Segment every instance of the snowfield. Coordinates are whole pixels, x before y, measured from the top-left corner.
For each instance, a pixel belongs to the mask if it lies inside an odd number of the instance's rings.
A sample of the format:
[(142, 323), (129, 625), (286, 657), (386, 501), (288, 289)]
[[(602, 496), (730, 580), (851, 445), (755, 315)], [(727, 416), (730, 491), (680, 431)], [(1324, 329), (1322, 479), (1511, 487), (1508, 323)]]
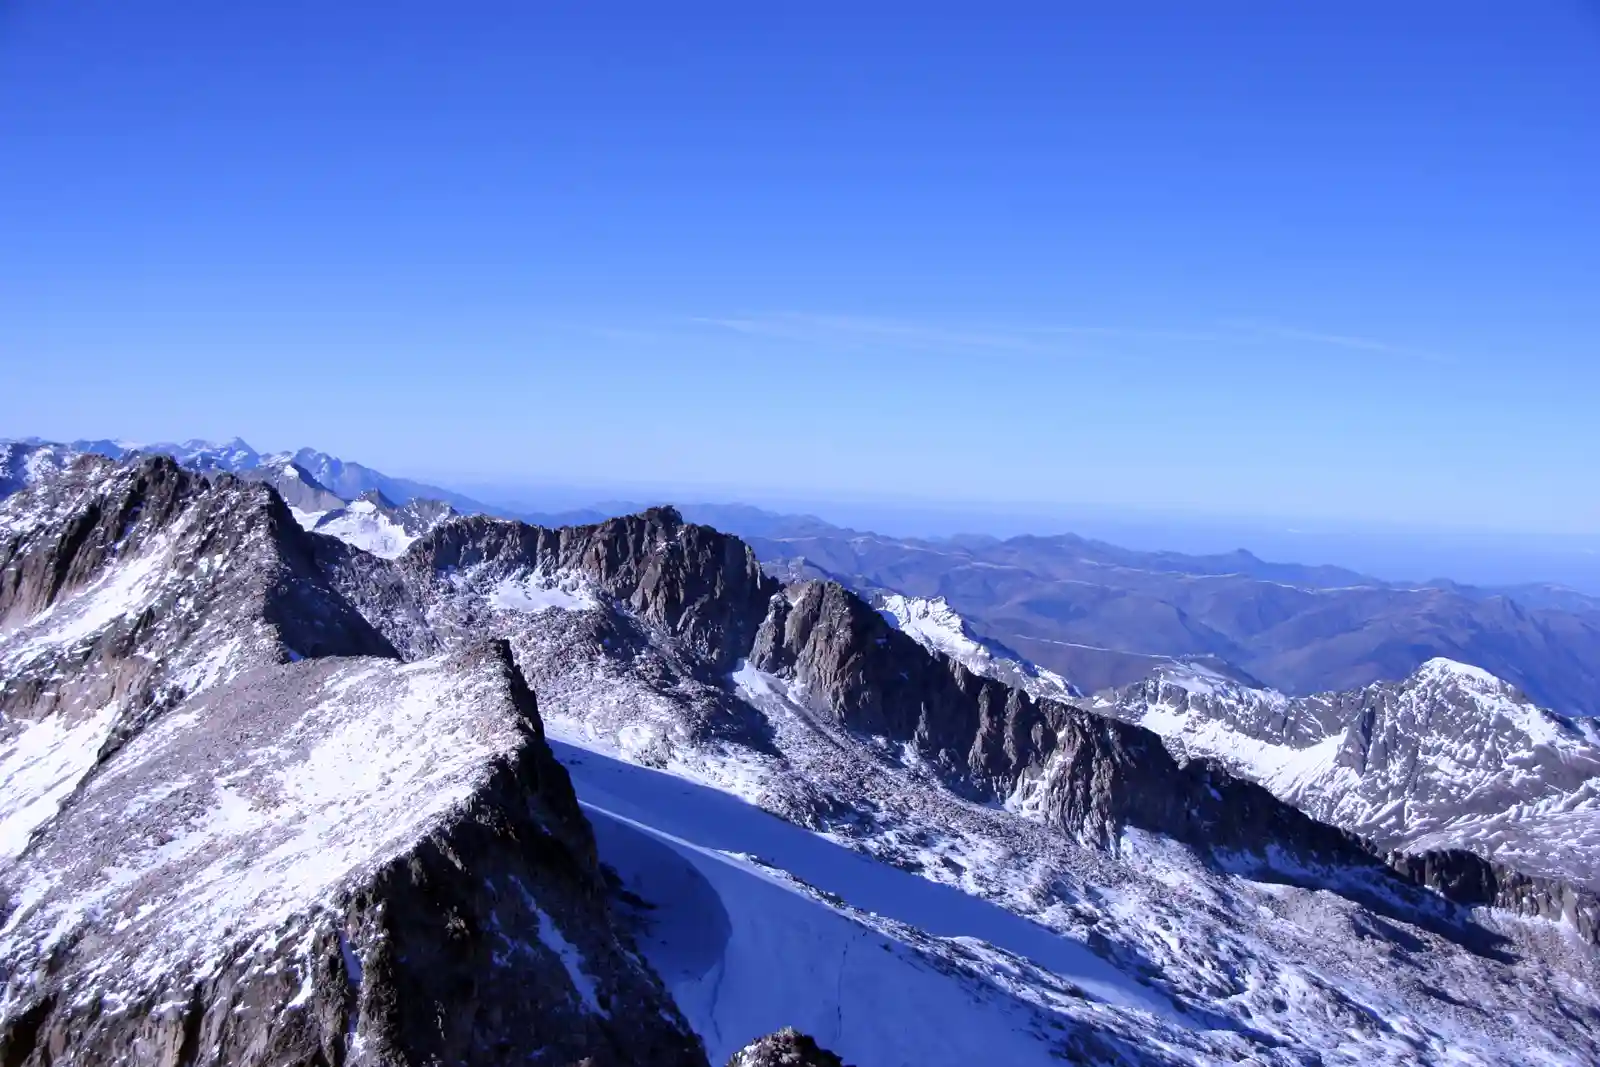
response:
[(632, 892), (647, 900), (645, 951), (719, 1064), (745, 1043), (788, 1024), (797, 1026), (855, 1063), (971, 1064), (993, 1056), (1006, 1063), (1053, 1063), (1065, 1025), (1003, 983), (1006, 967), (1039, 969), (1053, 977), (1057, 995), (1170, 1020), (1176, 1011), (1166, 998), (1077, 944), (992, 903), (860, 855), (719, 791), (589, 749), (554, 742), (596, 831), (603, 860), (616, 869)]
[(369, 500), (355, 500), (344, 508), (324, 513), (317, 519), (313, 528), (316, 532), (335, 537), (355, 547), (386, 559), (398, 558), (416, 539), (417, 535), (408, 532), (403, 525), (384, 513)]

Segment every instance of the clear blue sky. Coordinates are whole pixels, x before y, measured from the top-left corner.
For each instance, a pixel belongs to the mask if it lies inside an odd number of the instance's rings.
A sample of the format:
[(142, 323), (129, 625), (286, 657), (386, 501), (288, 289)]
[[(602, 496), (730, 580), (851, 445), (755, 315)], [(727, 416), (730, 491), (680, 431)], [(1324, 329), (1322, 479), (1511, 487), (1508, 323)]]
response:
[(0, 12), (0, 436), (245, 437), (260, 447), (314, 446), (417, 477), (753, 496), (1164, 507), (1222, 515), (1318, 516), (1595, 534), (1600, 523), (1600, 8), (1559, 2), (883, 4), (194, 3), (12, 0)]

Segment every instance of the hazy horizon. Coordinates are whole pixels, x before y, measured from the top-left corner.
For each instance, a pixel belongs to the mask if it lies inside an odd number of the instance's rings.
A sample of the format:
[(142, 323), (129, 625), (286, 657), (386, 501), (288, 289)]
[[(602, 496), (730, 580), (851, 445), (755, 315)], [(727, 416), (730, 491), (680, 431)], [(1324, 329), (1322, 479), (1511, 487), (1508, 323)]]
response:
[[(1340, 566), (1391, 582), (1450, 580), (1486, 586), (1552, 583), (1600, 596), (1600, 536), (1569, 534), (1538, 535), (1513, 530), (1261, 514), (1235, 514), (1085, 503), (925, 500), (902, 494), (798, 495), (777, 486), (760, 487), (502, 482), (391, 467), (360, 455), (339, 455), (339, 459), (474, 499), (483, 504), (516, 512), (553, 514), (619, 506), (680, 505), (744, 505), (784, 515), (810, 515), (834, 525), (888, 536), (937, 539), (966, 534), (998, 537), (1076, 535), (1132, 549), (1206, 555), (1244, 550), (1271, 562)], [(83, 441), (112, 440), (126, 446), (172, 444), (208, 439), (189, 434), (137, 441), (125, 435), (98, 434), (64, 438)], [(293, 452), (300, 448), (265, 448), (239, 435), (224, 435), (215, 444), (239, 439), (260, 453)], [(11, 434), (18, 439), (64, 440), (37, 434)]]

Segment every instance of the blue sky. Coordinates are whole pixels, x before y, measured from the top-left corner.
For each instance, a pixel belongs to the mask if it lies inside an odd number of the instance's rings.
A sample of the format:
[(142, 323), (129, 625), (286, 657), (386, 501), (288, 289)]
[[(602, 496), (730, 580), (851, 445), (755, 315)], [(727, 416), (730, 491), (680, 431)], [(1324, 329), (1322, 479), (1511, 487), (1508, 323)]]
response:
[(759, 5), (17, 2), (0, 10), (0, 434), (145, 438), (242, 435), (259, 447), (316, 446), (400, 473), (479, 484), (592, 486), (605, 493), (928, 502), (1012, 510), (1083, 506), (1597, 535), (1600, 516), (1600, 12), (1578, 3)]

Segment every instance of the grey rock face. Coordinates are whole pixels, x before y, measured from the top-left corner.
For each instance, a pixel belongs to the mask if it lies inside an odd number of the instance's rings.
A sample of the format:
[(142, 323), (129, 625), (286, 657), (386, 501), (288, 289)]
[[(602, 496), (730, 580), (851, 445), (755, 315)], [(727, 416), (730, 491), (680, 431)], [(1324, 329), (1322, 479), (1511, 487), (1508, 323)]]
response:
[(750, 1044), (732, 1057), (726, 1067), (849, 1067), (836, 1055), (820, 1047), (814, 1039), (791, 1028), (787, 1028)]
[(309, 1064), (535, 1062), (703, 1064), (705, 1055), (657, 981), (612, 925), (590, 833), (562, 769), (546, 747), (532, 694), (504, 645), (466, 645), (443, 660), (408, 665), (327, 580), (315, 555), (322, 539), (303, 532), (270, 487), (224, 475), (200, 477), (161, 455), (116, 464), (91, 455), (0, 503), (1, 743), (23, 742), (39, 761), (0, 785), (0, 1063)]
[(834, 582), (810, 581), (774, 596), (749, 653), (750, 664), (770, 673), (794, 677), (805, 684), (819, 706), (854, 730), (913, 744), (956, 783), (989, 800), (1005, 796), (1019, 774), (1040, 768), (1055, 746), (1055, 731), (1069, 713), (1065, 706), (1033, 698), (1025, 692), (975, 674), (962, 665), (922, 648), (910, 637), (891, 626), (861, 599)]
[(315, 562), (311, 543), (278, 497), (264, 486), (222, 476), (207, 480), (158, 455), (121, 466), (87, 455), (59, 476), (14, 495), (0, 505), (0, 666), (4, 672), (0, 712), (33, 719), (58, 711), (77, 714), (118, 702), (130, 716), (174, 702), (229, 669), (303, 656), (395, 654), (391, 646), (327, 582)]
[(503, 645), (489, 645), (413, 667), (374, 659), (310, 661), (254, 671), (185, 705), (126, 744), (1, 876), (13, 904), (0, 941), (0, 1057), (17, 1067), (52, 1064), (275, 1065), (433, 1063), (704, 1064), (704, 1053), (654, 976), (632, 955), (610, 916), (591, 834), (565, 773), (544, 744), (534, 700)]
[(656, 627), (713, 674), (726, 674), (750, 646), (777, 585), (763, 574), (752, 552), (742, 542), (705, 527), (686, 524), (672, 508), (657, 508), (593, 525), (550, 529), (477, 516), (452, 519), (434, 529), (411, 547), (403, 558), (388, 567), (360, 554), (325, 544), (322, 553), (337, 581), (356, 598), (372, 604), (375, 615), (396, 620), (396, 641), (416, 651), (438, 646), (439, 636), (426, 631), (421, 621), (428, 601), (444, 594), (450, 578), (471, 574), (478, 584), (531, 575), (577, 575), (650, 626)]
[[(1396, 894), (1414, 914), (1430, 915), (1433, 903), (1407, 889), (1424, 887), (1463, 907), (1494, 906), (1519, 914), (1567, 921), (1587, 942), (1596, 943), (1596, 894), (1570, 877), (1540, 877), (1458, 851), (1421, 859), (1389, 851), (1343, 828), (1320, 821), (1214, 758), (1183, 753), (1149, 730), (1062, 702), (1035, 698), (917, 645), (839, 584), (813, 579), (774, 597), (749, 657), (754, 667), (797, 680), (818, 707), (850, 729), (910, 745), (956, 789), (983, 801), (1007, 803), (1098, 847), (1114, 848), (1127, 828), (1156, 833), (1212, 853), (1226, 868), (1353, 892), (1370, 903), (1383, 893)], [(1335, 714), (1271, 704), (1251, 707), (1250, 721), (1277, 736), (1307, 738), (1337, 719)], [(1478, 716), (1460, 730), (1494, 729), (1492, 718)]]
[(345, 501), (316, 481), (310, 473), (291, 460), (281, 463), (250, 468), (239, 473), (241, 477), (270, 484), (289, 507), (308, 513), (325, 512), (344, 507)]

